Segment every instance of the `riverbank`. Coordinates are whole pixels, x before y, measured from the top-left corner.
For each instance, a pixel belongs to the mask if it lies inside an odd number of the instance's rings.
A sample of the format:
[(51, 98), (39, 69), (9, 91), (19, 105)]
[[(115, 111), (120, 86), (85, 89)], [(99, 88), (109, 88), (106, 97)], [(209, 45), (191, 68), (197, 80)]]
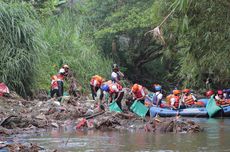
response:
[(0, 133), (8, 135), (17, 133), (21, 131), (32, 130), (30, 129), (37, 128), (45, 129), (50, 128), (57, 128), (66, 124), (67, 123), (71, 123), (76, 129), (80, 129), (84, 128), (101, 130), (105, 129), (126, 130), (133, 129), (138, 130), (142, 129), (146, 131), (157, 132), (198, 132), (202, 130), (198, 125), (190, 121), (185, 119), (181, 119), (177, 117), (169, 118), (157, 118), (151, 119), (148, 117), (142, 118), (133, 113), (129, 111), (125, 111), (121, 113), (111, 112), (109, 111), (108, 106), (105, 105), (105, 110), (102, 110), (98, 107), (96, 102), (85, 97), (77, 97), (65, 96), (59, 101), (56, 99), (52, 99), (45, 101), (41, 101), (37, 100), (27, 101), (15, 94), (8, 97), (0, 97), (0, 106), (1, 122), (0, 120), (1, 131)]
[[(111, 112), (109, 111), (108, 106), (105, 106), (105, 112), (98, 107), (96, 102), (85, 97), (72, 97), (68, 96), (64, 97), (59, 101), (56, 99), (51, 99), (43, 101), (38, 100), (34, 100), (28, 101), (15, 94), (10, 94), (10, 97), (0, 97), (0, 136), (5, 137), (20, 134), (28, 134), (36, 132), (40, 132), (45, 130), (62, 128), (67, 126), (72, 128), (74, 130), (87, 130), (114, 131), (131, 131), (155, 133), (165, 133), (169, 132), (174, 133), (194, 133), (203, 131), (203, 129), (196, 123), (187, 119), (177, 117), (169, 118), (150, 118), (148, 117), (142, 118), (133, 113), (126, 111), (121, 113)], [(1, 147), (19, 147), (28, 148), (28, 146), (18, 144), (20, 145), (12, 145), (14, 146), (6, 145)], [(33, 149), (35, 146), (29, 146)]]

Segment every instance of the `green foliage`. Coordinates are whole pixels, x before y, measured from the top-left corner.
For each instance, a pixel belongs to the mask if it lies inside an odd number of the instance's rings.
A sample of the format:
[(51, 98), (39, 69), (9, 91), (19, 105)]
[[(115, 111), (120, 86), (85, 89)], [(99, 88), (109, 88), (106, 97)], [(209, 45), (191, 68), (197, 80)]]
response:
[(15, 90), (21, 95), (26, 96), (30, 91), (31, 87), (34, 83), (34, 77), (36, 74), (36, 64), (38, 60), (38, 55), (45, 46), (44, 42), (40, 38), (36, 33), (37, 33), (40, 27), (40, 23), (37, 21), (35, 13), (30, 6), (24, 3), (13, 3), (7, 4), (3, 2), (0, 2), (0, 40), (1, 38), (0, 45), (0, 81), (4, 82), (8, 85), (11, 90)]
[[(125, 73), (127, 77), (135, 82), (141, 82), (145, 81), (143, 73), (152, 73), (148, 77), (153, 76), (153, 72), (149, 72), (146, 64), (161, 56), (162, 54), (162, 45), (154, 39), (153, 40), (151, 35), (145, 35), (145, 33), (153, 27), (157, 25), (162, 19), (158, 12), (160, 6), (162, 2), (161, 1), (147, 0), (140, 1), (136, 0), (130, 1), (115, 1), (117, 0), (101, 1), (97, 0), (93, 1), (86, 0), (80, 4), (84, 10), (82, 13), (83, 19), (87, 21), (86, 24), (91, 26), (86, 29), (83, 28), (83, 33), (92, 32), (87, 35), (92, 36), (95, 40), (96, 44), (102, 47), (104, 55), (114, 59), (117, 63), (126, 68)], [(147, 83), (152, 83), (150, 78)]]
[[(96, 43), (103, 48), (104, 54), (111, 57), (116, 61), (127, 68), (126, 72), (133, 81), (141, 80), (149, 82), (166, 82), (166, 84), (179, 85), (183, 87), (202, 88), (206, 87), (204, 81), (207, 77), (211, 77), (215, 85), (219, 87), (227, 87), (229, 84), (229, 61), (229, 26), (229, 10), (229, 2), (226, 0), (220, 2), (214, 1), (181, 0), (167, 1), (157, 1), (153, 0), (149, 1), (139, 1), (135, 0), (131, 1), (118, 1), (112, 0), (99, 2), (99, 0), (91, 1), (86, 1), (81, 3), (84, 9), (82, 15), (91, 27), (91, 36), (94, 36)], [(163, 24), (161, 28), (165, 40), (167, 45), (163, 48), (159, 44), (159, 42), (149, 36), (143, 36), (146, 32), (160, 24), (162, 21), (171, 11), (172, 13), (169, 17)], [(83, 30), (83, 34), (89, 31)], [(162, 54), (164, 55), (162, 59)]]
[[(0, 81), (4, 81), (13, 89), (25, 96), (34, 83), (34, 76), (36, 76), (36, 87), (41, 88), (48, 89), (50, 82), (50, 76), (56, 73), (63, 63), (69, 64), (79, 83), (87, 90), (89, 81), (92, 75), (97, 74), (109, 78), (110, 66), (113, 60), (123, 67), (126, 77), (135, 82), (141, 83), (147, 86), (155, 82), (170, 86), (180, 85), (180, 87), (205, 88), (204, 80), (208, 77), (212, 79), (216, 88), (227, 87), (229, 84), (230, 69), (229, 36), (230, 31), (229, 2), (226, 0), (219, 1), (177, 0), (172, 1), (142, 0), (108, 0), (104, 1), (98, 0), (78, 0), (75, 8), (70, 1), (56, 0), (19, 0), (20, 4), (15, 0), (3, 0), (7, 3), (0, 2), (0, 36), (1, 40), (0, 45), (1, 49), (0, 56)], [(162, 23), (165, 20), (160, 28), (166, 44), (163, 46), (160, 40), (149, 33), (146, 36), (146, 32), (153, 29)], [(40, 61), (37, 67), (35, 66), (40, 57)], [(62, 7), (62, 4), (68, 4), (67, 7)], [(38, 20), (36, 13), (40, 15)], [(169, 18), (164, 18), (169, 14)], [(35, 73), (37, 69), (40, 73)]]
[(69, 0), (2, 0), (8, 3), (18, 3), (22, 2), (21, 3), (25, 2), (32, 5), (36, 11), (40, 14), (41, 17), (45, 17), (53, 15), (55, 13), (56, 13), (60, 12), (61, 8), (61, 6), (67, 4)]
[[(229, 29), (230, 17), (225, 15), (230, 13), (229, 6), (226, 0), (221, 1), (223, 2), (219, 2), (213, 1), (212, 2), (206, 1), (194, 1), (186, 2), (186, 4), (178, 3), (180, 6), (176, 14), (175, 18), (179, 19), (182, 26), (178, 26), (182, 32), (178, 33), (178, 37), (179, 55), (180, 56), (179, 63), (179, 70), (178, 74), (179, 78), (184, 80), (183, 82), (184, 86), (199, 87), (204, 87), (205, 85), (203, 80), (209, 77), (213, 80), (216, 88), (227, 87), (229, 84), (230, 66), (229, 56), (230, 58), (229, 50), (230, 48), (228, 43), (230, 39), (229, 34)], [(184, 30), (184, 25), (186, 26), (186, 30)]]
[(66, 10), (65, 12), (59, 15), (51, 17), (44, 22), (44, 26), (45, 28), (42, 34), (44, 40), (48, 43), (48, 47), (45, 51), (45, 56), (42, 55), (41, 59), (41, 63), (38, 70), (42, 72), (37, 76), (37, 84), (38, 88), (42, 88), (47, 89), (49, 88), (50, 80), (50, 76), (57, 73), (57, 72), (62, 65), (64, 63), (69, 65), (71, 70), (73, 71), (78, 82), (82, 85), (84, 90), (88, 90), (89, 82), (91, 77), (96, 74), (106, 77), (108, 77), (110, 70), (111, 61), (101, 56), (100, 52), (97, 47), (90, 42), (87, 38), (80, 38), (79, 26), (81, 26), (81, 19), (77, 17), (74, 11), (70, 10)]

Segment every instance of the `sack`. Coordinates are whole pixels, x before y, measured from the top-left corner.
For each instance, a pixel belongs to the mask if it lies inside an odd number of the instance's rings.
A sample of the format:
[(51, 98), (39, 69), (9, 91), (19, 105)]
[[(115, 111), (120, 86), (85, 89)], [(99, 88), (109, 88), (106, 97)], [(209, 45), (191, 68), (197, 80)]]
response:
[(145, 106), (140, 102), (136, 100), (132, 105), (130, 109), (135, 113), (140, 116), (142, 117), (146, 117), (145, 116), (148, 111), (148, 108)]
[(220, 107), (216, 105), (216, 103), (214, 99), (214, 95), (212, 96), (211, 97), (208, 102), (206, 106), (207, 111), (210, 118), (211, 117), (213, 116), (220, 110), (222, 109)]
[(110, 105), (109, 103), (109, 110), (112, 111), (118, 112), (122, 112), (122, 111), (116, 102), (117, 101), (113, 101)]

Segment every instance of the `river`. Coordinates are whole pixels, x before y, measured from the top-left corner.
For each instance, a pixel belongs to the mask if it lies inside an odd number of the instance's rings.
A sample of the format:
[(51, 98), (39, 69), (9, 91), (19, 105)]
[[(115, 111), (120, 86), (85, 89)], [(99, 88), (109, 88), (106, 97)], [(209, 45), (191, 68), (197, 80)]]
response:
[(78, 131), (74, 130), (69, 127), (65, 127), (61, 129), (52, 130), (47, 132), (39, 132), (27, 135), (18, 135), (7, 139), (15, 141), (37, 143), (41, 146), (45, 148), (53, 149), (57, 149), (63, 151), (84, 151), (88, 152), (95, 151), (108, 151), (112, 152), (121, 151), (140, 151), (144, 152), (151, 151), (165, 151), (169, 152), (174, 151), (196, 151), (211, 151), (215, 152), (220, 151), (230, 151), (230, 119), (213, 119), (198, 118), (192, 119), (198, 123), (205, 128), (204, 132), (193, 134), (176, 134), (172, 133), (162, 134), (156, 134), (144, 132), (125, 131), (119, 132), (121, 131)]

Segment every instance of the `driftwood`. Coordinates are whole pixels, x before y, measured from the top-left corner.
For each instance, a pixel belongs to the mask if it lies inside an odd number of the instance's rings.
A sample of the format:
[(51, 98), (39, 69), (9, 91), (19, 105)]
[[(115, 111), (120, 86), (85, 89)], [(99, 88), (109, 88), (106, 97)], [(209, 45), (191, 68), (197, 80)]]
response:
[(98, 116), (104, 114), (104, 111), (96, 113), (95, 114), (85, 117), (85, 119), (90, 119)]

